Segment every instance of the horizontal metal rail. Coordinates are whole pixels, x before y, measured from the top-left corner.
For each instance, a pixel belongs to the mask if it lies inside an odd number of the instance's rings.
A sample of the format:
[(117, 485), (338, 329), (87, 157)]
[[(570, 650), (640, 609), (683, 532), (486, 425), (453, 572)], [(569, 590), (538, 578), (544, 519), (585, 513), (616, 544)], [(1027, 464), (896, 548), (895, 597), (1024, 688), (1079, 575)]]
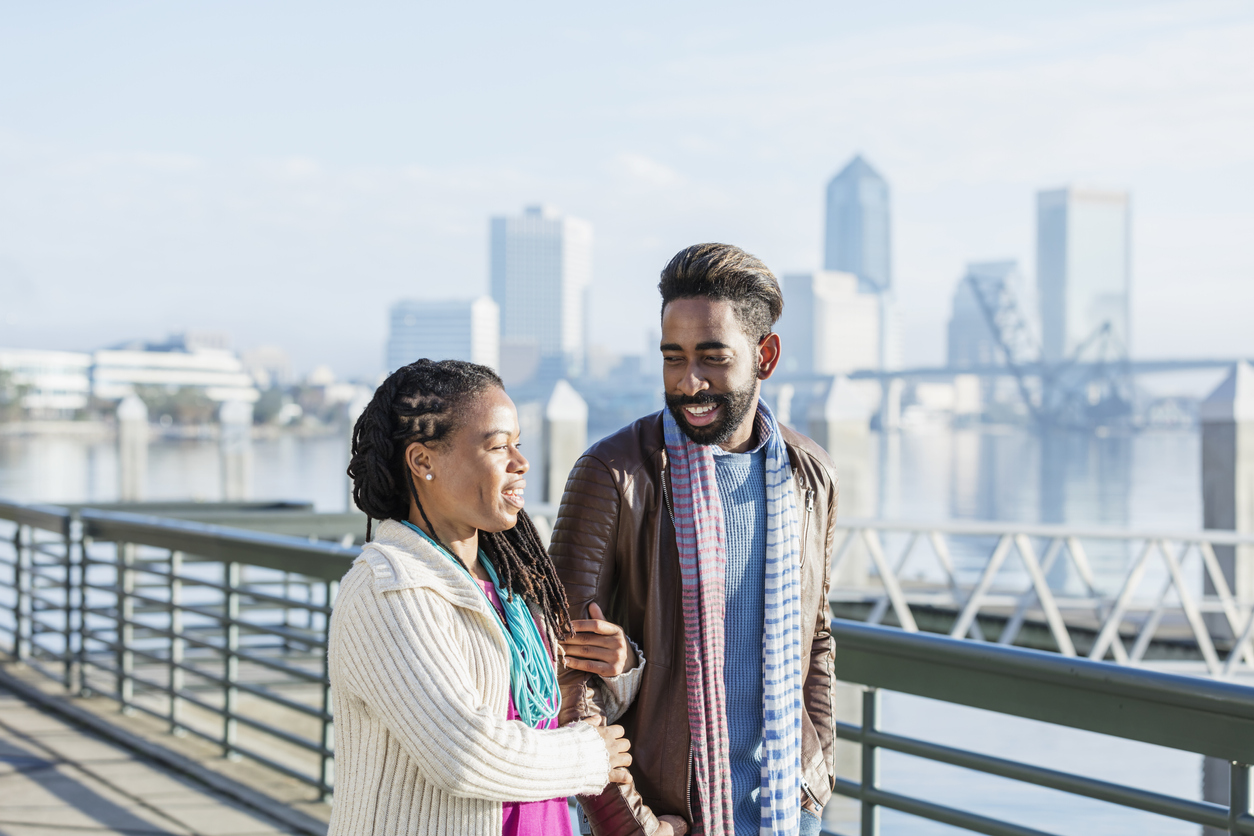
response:
[[(1254, 689), (1229, 683), (1128, 668), (1025, 649), (994, 646), (867, 625), (836, 619), (831, 626), (841, 680), (865, 686), (862, 727), (837, 723), (837, 735), (862, 747), (862, 782), (837, 779), (835, 792), (861, 801), (863, 836), (878, 834), (878, 808), (886, 807), (981, 833), (997, 836), (1042, 835), (1041, 831), (881, 789), (878, 750), (885, 749), (1240, 834), (1254, 834), (1254, 812), (1250, 806), (1251, 764), (1254, 760)], [(889, 690), (1224, 759), (1230, 763), (1233, 792), (1230, 806), (1184, 799), (885, 732), (880, 727), (879, 690)]]

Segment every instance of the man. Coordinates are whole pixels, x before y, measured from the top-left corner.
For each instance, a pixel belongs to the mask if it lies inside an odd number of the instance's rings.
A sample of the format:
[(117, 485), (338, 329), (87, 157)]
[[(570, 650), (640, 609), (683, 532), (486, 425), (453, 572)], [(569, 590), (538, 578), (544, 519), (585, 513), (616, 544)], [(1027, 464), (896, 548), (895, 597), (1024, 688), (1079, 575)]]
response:
[[(816, 443), (778, 424), (758, 395), (780, 360), (780, 339), (771, 330), (784, 307), (778, 281), (760, 260), (731, 245), (702, 244), (680, 251), (661, 273), (663, 372), (667, 410), (642, 418), (589, 448), (569, 476), (552, 537), (551, 552), (566, 588), (573, 619), (605, 618), (622, 626), (647, 661), (636, 668), (640, 692), (621, 719), (633, 746), (632, 782), (580, 800), (597, 836), (684, 834), (697, 821), (710, 836), (819, 833), (819, 814), (832, 792), (834, 771), (833, 668), (827, 589), (837, 503), (837, 483), (829, 458)], [(622, 682), (601, 683), (597, 661), (570, 658), (561, 676), (564, 722), (613, 710)]]

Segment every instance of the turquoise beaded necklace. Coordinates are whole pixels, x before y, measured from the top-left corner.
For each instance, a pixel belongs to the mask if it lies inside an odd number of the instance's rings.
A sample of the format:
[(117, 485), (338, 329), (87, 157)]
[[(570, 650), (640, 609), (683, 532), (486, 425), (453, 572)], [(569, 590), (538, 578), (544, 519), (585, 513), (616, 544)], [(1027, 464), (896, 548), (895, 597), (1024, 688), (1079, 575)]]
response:
[(407, 520), (402, 523), (418, 533), (466, 574), (483, 595), (502, 630), (510, 650), (510, 683), (516, 711), (522, 721), (533, 728), (538, 728), (557, 716), (560, 703), (560, 695), (555, 673), (534, 620), (520, 596), (513, 596), (502, 587), (495, 570), (481, 549), (478, 554), (479, 560), (489, 576), (505, 614), (504, 622), (491, 601), (463, 564), (420, 528)]

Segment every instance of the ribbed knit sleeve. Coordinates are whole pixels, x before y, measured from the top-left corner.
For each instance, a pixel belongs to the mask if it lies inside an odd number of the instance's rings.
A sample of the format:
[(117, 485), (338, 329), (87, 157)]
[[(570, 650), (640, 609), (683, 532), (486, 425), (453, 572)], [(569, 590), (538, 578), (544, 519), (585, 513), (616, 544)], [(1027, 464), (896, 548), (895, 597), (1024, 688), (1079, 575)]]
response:
[[(426, 782), (453, 796), (502, 801), (536, 801), (600, 791), (608, 782), (608, 756), (597, 730), (581, 721), (557, 730), (537, 731), (486, 704), (474, 685), (467, 647), (501, 642), (481, 614), (465, 612), (427, 589), (407, 589), (378, 593), (364, 584), (337, 602), (340, 687), (347, 687), (388, 730), (416, 764)], [(508, 669), (476, 672), (480, 678), (508, 688)]]
[(634, 701), (639, 692), (646, 661), (642, 651), (635, 641), (627, 637), (628, 642), (636, 653), (637, 663), (631, 670), (612, 677), (599, 677), (599, 685), (605, 698), (606, 722), (613, 723), (623, 716)]

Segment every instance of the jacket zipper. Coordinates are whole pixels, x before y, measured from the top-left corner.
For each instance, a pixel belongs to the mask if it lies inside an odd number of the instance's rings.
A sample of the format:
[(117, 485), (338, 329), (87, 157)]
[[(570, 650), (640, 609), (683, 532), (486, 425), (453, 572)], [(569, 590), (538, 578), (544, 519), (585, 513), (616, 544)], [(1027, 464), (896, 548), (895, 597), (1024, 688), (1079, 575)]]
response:
[(805, 512), (803, 518), (801, 529), (800, 552), (800, 562), (804, 564), (804, 558), (807, 550), (805, 546), (810, 518), (814, 510), (815, 502), (815, 492), (813, 488), (805, 487)]
[(690, 741), (689, 757), (688, 760), (686, 792), (686, 807), (689, 824), (695, 823), (692, 804), (692, 791), (694, 756), (694, 752)]
[(820, 816), (822, 815), (823, 806), (819, 802), (809, 787), (807, 782), (802, 778), (801, 785), (803, 790), (810, 800), (814, 805)]
[(664, 501), (670, 517), (672, 521), (672, 525), (675, 526), (675, 517), (670, 498), (668, 486), (668, 469), (663, 468), (661, 484)]

